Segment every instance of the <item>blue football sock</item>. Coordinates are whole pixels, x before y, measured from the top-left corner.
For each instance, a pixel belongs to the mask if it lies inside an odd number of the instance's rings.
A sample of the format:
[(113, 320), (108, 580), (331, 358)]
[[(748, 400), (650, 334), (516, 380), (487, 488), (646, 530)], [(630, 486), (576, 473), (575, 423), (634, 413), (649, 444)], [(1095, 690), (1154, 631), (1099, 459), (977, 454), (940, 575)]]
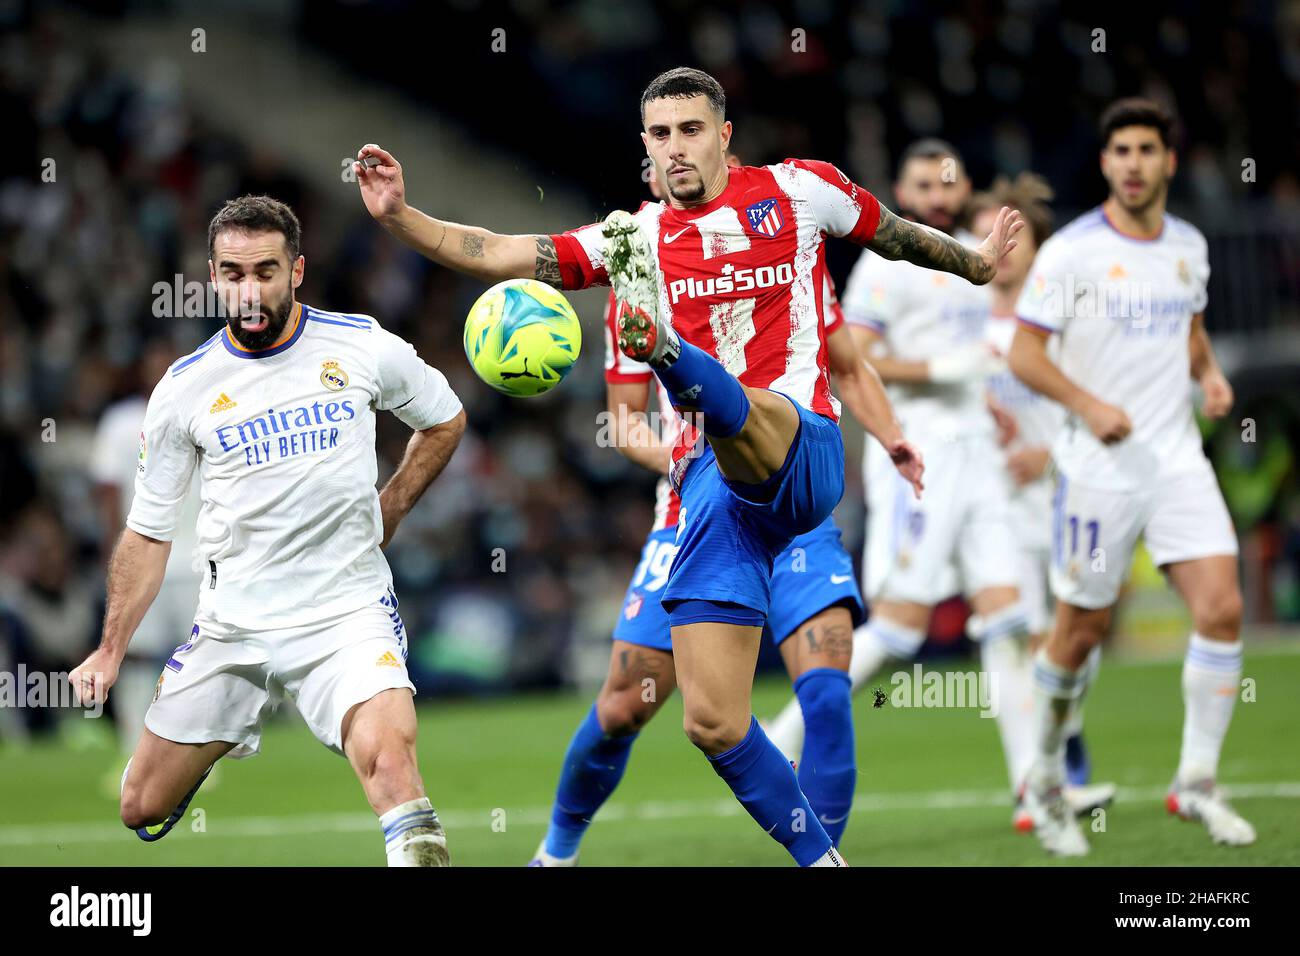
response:
[(1073, 786), (1085, 786), (1089, 782), (1091, 769), (1089, 755), (1081, 732), (1066, 738), (1065, 747), (1066, 781)]
[(834, 845), (838, 847), (849, 817), (856, 781), (854, 731), (851, 707), (850, 679), (847, 673), (833, 668), (818, 668), (806, 672), (795, 681), (794, 688), (805, 721), (806, 735), (798, 770), (798, 781), (810, 804)]
[(546, 852), (558, 858), (572, 857), (577, 851), (582, 838), (594, 815), (616, 788), (624, 773), (636, 734), (614, 737), (607, 736), (598, 722), (596, 706), (594, 702), (585, 719), (576, 731), (565, 756), (545, 843)]
[(702, 429), (707, 435), (722, 438), (732, 437), (740, 431), (747, 419), (750, 403), (739, 380), (730, 374), (717, 360), (701, 349), (682, 340), (680, 355), (670, 364), (652, 368), (671, 396), (674, 404), (697, 410), (703, 415)]
[(766, 735), (755, 718), (751, 717), (751, 725), (744, 739), (734, 747), (709, 759), (718, 775), (729, 785), (740, 802), (764, 831), (786, 847), (799, 866), (808, 866), (825, 855), (831, 847), (831, 840), (813, 812), (788, 761)]

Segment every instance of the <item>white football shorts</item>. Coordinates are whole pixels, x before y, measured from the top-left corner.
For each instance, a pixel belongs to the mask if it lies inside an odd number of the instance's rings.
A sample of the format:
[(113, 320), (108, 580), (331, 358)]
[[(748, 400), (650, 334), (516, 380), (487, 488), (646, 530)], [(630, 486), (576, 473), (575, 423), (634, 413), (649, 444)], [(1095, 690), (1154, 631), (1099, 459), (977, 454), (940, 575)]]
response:
[(1010, 525), (1009, 484), (1002, 457), (990, 439), (970, 438), (951, 442), (936, 442), (920, 449), (925, 460), (924, 491), (919, 501), (876, 442), (868, 443), (866, 476), (868, 512), (863, 576), (868, 600), (888, 599), (933, 605), (954, 594), (972, 595), (988, 587), (1017, 585), (1017, 542)]
[(1202, 457), (1202, 467), (1153, 482), (1149, 488), (1124, 492), (1093, 489), (1063, 475), (1058, 476), (1053, 508), (1053, 556), (1050, 576), (1052, 591), (1062, 601), (1081, 608), (1096, 609), (1113, 605), (1128, 574), (1138, 536), (1142, 536), (1155, 564), (1161, 568), (1172, 563), (1219, 555), (1237, 555), (1238, 545), (1235, 529), (1210, 463)]
[(237, 744), (228, 756), (240, 759), (259, 751), (262, 727), (287, 693), (319, 742), (343, 756), (342, 721), (350, 708), (388, 689), (405, 688), (415, 692), (406, 669), (407, 641), (392, 591), (364, 608), (308, 625), (252, 631), (199, 619), (193, 626), (191, 639), (174, 650), (165, 667), (144, 722), (150, 731), (165, 739), (182, 743), (225, 741)]

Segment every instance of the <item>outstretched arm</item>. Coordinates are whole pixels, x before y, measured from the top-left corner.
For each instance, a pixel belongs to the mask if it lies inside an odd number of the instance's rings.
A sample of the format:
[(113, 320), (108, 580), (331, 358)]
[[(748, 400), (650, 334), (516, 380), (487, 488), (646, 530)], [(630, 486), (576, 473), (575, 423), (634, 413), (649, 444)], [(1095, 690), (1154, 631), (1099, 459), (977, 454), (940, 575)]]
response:
[(554, 242), (548, 235), (501, 235), (482, 228), (457, 224), (433, 218), (406, 203), (402, 167), (392, 155), (373, 143), (361, 148), (353, 165), (362, 198), (370, 214), (396, 238), (438, 264), (486, 281), (494, 282), (512, 278), (533, 278), (560, 287), (560, 274)]
[(381, 491), (379, 497), (383, 522), (383, 539), (380, 547), (386, 548), (401, 521), (445, 467), (460, 441), (466, 428), (466, 414), (462, 409), (455, 417), (426, 429), (414, 431), (398, 468)]
[(922, 479), (924, 466), (921, 454), (905, 439), (879, 375), (861, 356), (852, 337), (844, 325), (839, 325), (827, 338), (829, 366), (843, 402), (853, 416), (887, 451), (901, 474), (911, 483), (918, 499), (923, 488)]
[(102, 705), (117, 678), (119, 667), (132, 637), (160, 589), (171, 548), (171, 542), (145, 536), (127, 527), (122, 531), (110, 560), (107, 584), (107, 603), (100, 645), (68, 677), (80, 704)]
[(992, 279), (1002, 256), (1016, 247), (1018, 241), (1012, 238), (1025, 224), (1018, 211), (1003, 207), (999, 212), (990, 235), (978, 247), (970, 248), (953, 238), (937, 230), (899, 217), (881, 204), (878, 224), (872, 238), (865, 245), (886, 259), (903, 260), (923, 267), (951, 273), (976, 284), (985, 284)]

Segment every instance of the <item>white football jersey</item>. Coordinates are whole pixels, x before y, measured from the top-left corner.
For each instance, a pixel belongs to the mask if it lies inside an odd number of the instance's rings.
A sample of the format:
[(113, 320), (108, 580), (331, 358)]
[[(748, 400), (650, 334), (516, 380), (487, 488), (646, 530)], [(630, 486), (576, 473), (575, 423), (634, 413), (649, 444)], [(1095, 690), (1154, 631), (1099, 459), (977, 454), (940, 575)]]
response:
[(199, 618), (246, 629), (268, 629), (308, 624), (370, 605), (391, 586), (391, 574), (380, 548), (383, 526), (376, 484), (375, 410), (390, 410), (413, 429), (424, 429), (454, 418), (462, 407), (442, 373), (424, 363), (409, 343), (382, 329), (372, 317), (328, 312), (299, 304), (291, 315), (292, 336), (276, 348), (250, 352), (233, 341), (225, 327), (192, 354), (175, 362), (152, 393), (140, 442), (135, 497), (126, 525), (139, 533), (159, 540), (173, 540), (194, 468), (199, 470), (202, 506), (198, 524), (198, 550), (205, 566), (199, 599)]
[[(852, 271), (842, 299), (846, 321), (868, 327), (880, 335), (892, 358), (922, 361), (982, 342), (991, 305), (991, 294), (987, 286), (977, 286), (962, 278), (902, 261), (889, 261), (870, 251), (863, 251)], [(893, 383), (887, 388), (897, 415), (909, 439), (921, 444), (992, 435), (994, 428), (985, 403), (982, 381), (951, 384), (919, 383)], [(954, 237), (970, 247), (978, 244), (977, 238), (963, 230)]]
[[(987, 388), (997, 402), (1015, 416), (1018, 426), (1018, 438), (1013, 444), (1017, 447), (1051, 447), (1057, 438), (1066, 418), (1065, 409), (1054, 401), (1029, 388), (1007, 368), (987, 380)], [(1008, 355), (1017, 323), (1012, 316), (991, 316), (986, 328), (987, 340), (1003, 359)], [(1049, 339), (1048, 354), (1055, 361), (1059, 360), (1058, 339)]]
[[(119, 509), (123, 516), (129, 514), (133, 500), (138, 460), (137, 453), (148, 404), (142, 396), (131, 396), (109, 406), (102, 415), (96, 428), (90, 469), (92, 478), (99, 483), (114, 486), (118, 491)], [(167, 579), (197, 578), (196, 531), (200, 507), (197, 473), (193, 479), (178, 521), (166, 570)]]
[(1130, 491), (1203, 466), (1202, 442), (1192, 414), (1189, 338), (1192, 317), (1206, 309), (1209, 268), (1206, 241), (1197, 228), (1167, 213), (1160, 234), (1150, 241), (1120, 234), (1098, 206), (1051, 237), (1040, 249), (1017, 306), (1018, 320), (1061, 335), (1060, 369), (1069, 379), (1101, 400), (1124, 409), (1134, 428), (1125, 440), (1106, 447), (1095, 438), (1083, 422), (1070, 415), (1053, 449), (1057, 467), (1072, 481), (1103, 490)]

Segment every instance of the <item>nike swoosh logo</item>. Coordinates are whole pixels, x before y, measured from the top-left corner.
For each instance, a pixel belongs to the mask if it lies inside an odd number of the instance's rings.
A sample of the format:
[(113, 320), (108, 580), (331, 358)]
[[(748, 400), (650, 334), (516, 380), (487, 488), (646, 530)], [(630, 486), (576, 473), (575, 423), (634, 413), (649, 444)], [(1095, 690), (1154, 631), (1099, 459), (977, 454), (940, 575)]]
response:
[(823, 815), (817, 818), (824, 824), (828, 824), (832, 825), (837, 824), (846, 820), (849, 814), (847, 811), (844, 815), (838, 818), (833, 818)]
[(688, 226), (671, 235), (665, 233), (664, 240), (664, 244), (670, 244), (678, 238), (692, 227)]
[(832, 574), (830, 578), (832, 584), (839, 584), (848, 582), (852, 579), (852, 575), (836, 575)]

